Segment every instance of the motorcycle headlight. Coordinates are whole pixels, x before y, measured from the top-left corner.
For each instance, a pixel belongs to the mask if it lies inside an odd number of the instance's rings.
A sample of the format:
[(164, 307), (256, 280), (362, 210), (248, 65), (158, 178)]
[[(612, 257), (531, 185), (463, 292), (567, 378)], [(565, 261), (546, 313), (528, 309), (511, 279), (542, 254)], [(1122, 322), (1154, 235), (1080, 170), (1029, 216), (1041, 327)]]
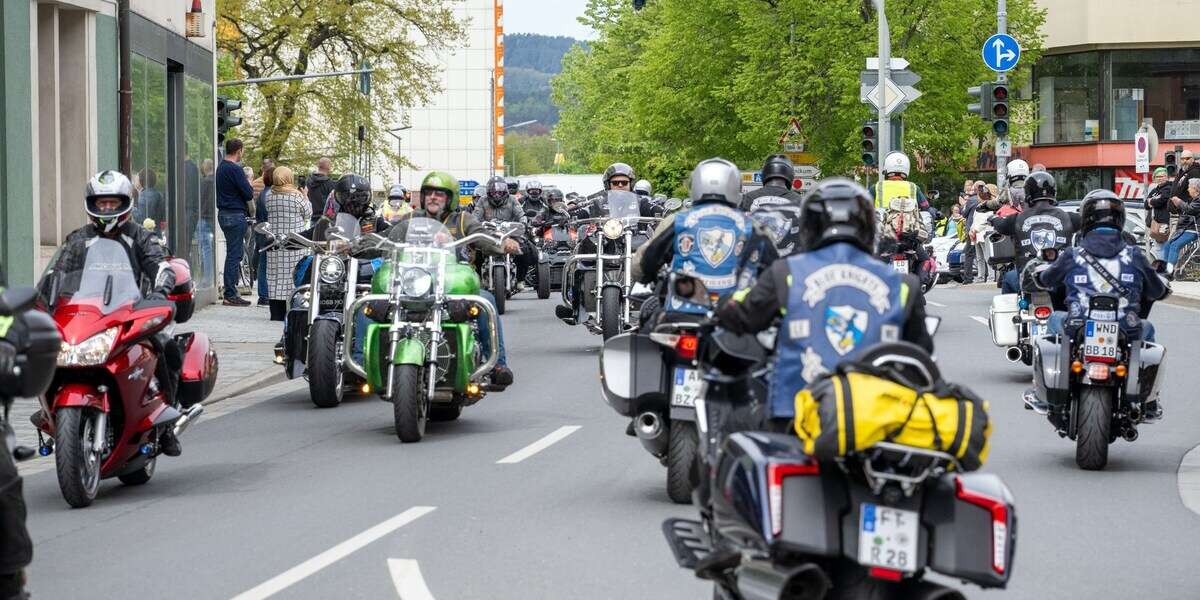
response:
[(621, 222), (616, 219), (608, 219), (603, 225), (602, 229), (604, 236), (611, 240), (615, 240), (621, 237), (624, 232), (624, 228)]
[(320, 271), (320, 278), (323, 283), (329, 284), (333, 284), (341, 282), (346, 270), (344, 262), (336, 259), (328, 259), (321, 262)]
[(119, 327), (112, 327), (78, 344), (73, 345), (63, 341), (57, 361), (57, 367), (84, 367), (101, 365), (105, 362), (114, 345), (119, 331)]
[(410, 297), (421, 297), (427, 294), (431, 290), (433, 282), (433, 276), (426, 270), (419, 268), (409, 268), (402, 273), (400, 283), (400, 288), (403, 295)]

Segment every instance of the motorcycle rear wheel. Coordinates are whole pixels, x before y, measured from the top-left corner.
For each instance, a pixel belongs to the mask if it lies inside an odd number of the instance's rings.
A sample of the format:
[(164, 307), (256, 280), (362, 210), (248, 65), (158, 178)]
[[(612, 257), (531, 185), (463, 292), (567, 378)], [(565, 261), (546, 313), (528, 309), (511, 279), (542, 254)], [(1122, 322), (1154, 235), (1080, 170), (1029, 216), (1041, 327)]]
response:
[(426, 392), (422, 369), (415, 365), (393, 365), (394, 393), (392, 400), (394, 408), (394, 422), (397, 435), (401, 442), (411, 443), (420, 442), (424, 435), (430, 410), (429, 402)]
[(551, 281), (550, 264), (542, 262), (537, 264), (536, 273), (537, 295), (539, 299), (549, 299), (551, 291)]
[(90, 412), (82, 408), (63, 408), (58, 410), (55, 424), (56, 470), (61, 493), (71, 507), (80, 508), (91, 505), (96, 497), (101, 477), (102, 460), (100, 454), (94, 451), (95, 421)]
[(603, 339), (606, 340), (620, 333), (622, 328), (620, 318), (621, 290), (615, 286), (607, 286), (602, 289), (600, 301), (601, 320)]
[(1114, 390), (1101, 387), (1088, 386), (1083, 389), (1077, 404), (1078, 416), (1078, 428), (1076, 434), (1076, 463), (1082, 470), (1102, 470), (1106, 467), (1111, 436), (1112, 406)]
[(335, 408), (341, 403), (343, 396), (344, 373), (338, 359), (338, 345), (340, 341), (340, 333), (337, 321), (319, 320), (311, 325), (307, 362), (310, 394), (313, 404), (319, 408)]
[(692, 500), (692, 488), (691, 471), (697, 460), (698, 444), (698, 434), (695, 424), (687, 421), (671, 421), (668, 434), (669, 438), (668, 453), (666, 458), (667, 466), (667, 487), (668, 495), (672, 501), (678, 504), (690, 504)]
[(504, 265), (496, 265), (492, 267), (491, 280), (491, 291), (495, 299), (497, 313), (501, 315), (505, 314), (505, 308), (508, 289), (507, 273)]

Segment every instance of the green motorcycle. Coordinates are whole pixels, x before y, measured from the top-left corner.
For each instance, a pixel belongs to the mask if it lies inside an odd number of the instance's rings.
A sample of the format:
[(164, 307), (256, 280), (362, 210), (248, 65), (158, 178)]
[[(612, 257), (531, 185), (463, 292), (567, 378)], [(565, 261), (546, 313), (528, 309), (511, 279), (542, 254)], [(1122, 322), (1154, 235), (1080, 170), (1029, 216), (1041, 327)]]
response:
[[(350, 308), (349, 315), (365, 309), (367, 317), (362, 365), (348, 359), (348, 367), (366, 380), (367, 391), (375, 390), (380, 398), (393, 404), (396, 434), (402, 442), (418, 442), (423, 438), (428, 420), (443, 421), (456, 420), (464, 407), (475, 404), (487, 393), (487, 377), (498, 361), (497, 312), (480, 293), (480, 280), (469, 262), (460, 260), (457, 249), (475, 241), (486, 240), (499, 244), (498, 240), (481, 232), (456, 241), (443, 224), (427, 217), (408, 220), (404, 242), (396, 242), (371, 233), (363, 243), (372, 244), (388, 257), (371, 281), (371, 293), (355, 299)], [(355, 318), (345, 319), (345, 339), (354, 339)], [(484, 357), (479, 343), (480, 335), (489, 335), (491, 352)], [(491, 323), (484, 331), (479, 329), (476, 319), (482, 312)]]

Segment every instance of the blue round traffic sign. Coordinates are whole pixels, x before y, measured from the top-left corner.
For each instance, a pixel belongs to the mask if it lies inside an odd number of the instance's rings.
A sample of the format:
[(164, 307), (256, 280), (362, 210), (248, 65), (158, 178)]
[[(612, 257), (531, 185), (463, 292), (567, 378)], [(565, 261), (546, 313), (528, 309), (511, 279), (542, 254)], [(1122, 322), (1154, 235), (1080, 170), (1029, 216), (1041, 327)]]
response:
[(982, 49), (982, 56), (985, 63), (991, 70), (998, 72), (1006, 72), (1013, 69), (1018, 63), (1021, 53), (1021, 49), (1017, 41), (1012, 37), (1006, 34), (995, 34), (988, 38)]

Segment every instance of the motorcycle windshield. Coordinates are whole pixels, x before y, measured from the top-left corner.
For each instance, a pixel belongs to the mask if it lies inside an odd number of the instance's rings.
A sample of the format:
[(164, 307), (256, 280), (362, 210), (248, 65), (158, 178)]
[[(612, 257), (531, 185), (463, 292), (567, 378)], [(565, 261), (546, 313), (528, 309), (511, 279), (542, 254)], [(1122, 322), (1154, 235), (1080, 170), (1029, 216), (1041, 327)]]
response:
[(412, 265), (437, 266), (445, 257), (445, 251), (451, 248), (455, 238), (448, 228), (441, 222), (430, 218), (420, 217), (410, 219), (403, 233), (401, 244), (402, 253), (399, 259), (402, 263)]
[(60, 249), (39, 286), (46, 296), (55, 295), (58, 304), (84, 305), (95, 307), (103, 315), (110, 314), (123, 305), (140, 301), (142, 296), (129, 253), (122, 244), (114, 240), (100, 237), (71, 243)]
[(338, 213), (336, 217), (334, 225), (340, 229), (341, 235), (351, 241), (361, 236), (362, 231), (360, 223), (358, 219), (347, 213)]
[(639, 196), (631, 192), (610, 190), (608, 191), (606, 200), (608, 216), (619, 219), (632, 217), (633, 218), (640, 217), (640, 211)]

